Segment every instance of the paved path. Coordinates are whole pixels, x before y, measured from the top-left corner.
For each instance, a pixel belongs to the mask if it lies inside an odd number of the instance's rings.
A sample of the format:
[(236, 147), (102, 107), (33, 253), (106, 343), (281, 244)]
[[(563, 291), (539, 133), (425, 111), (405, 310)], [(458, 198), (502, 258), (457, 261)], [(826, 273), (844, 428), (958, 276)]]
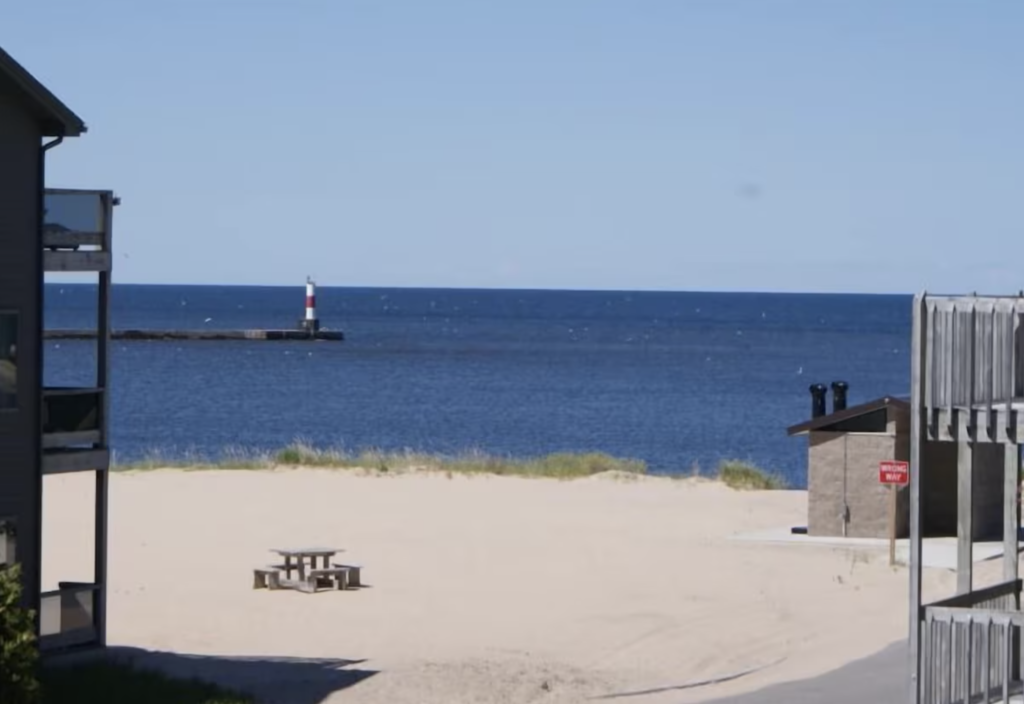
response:
[(739, 696), (709, 701), (704, 704), (901, 704), (908, 701), (907, 645), (904, 640), (893, 644), (876, 654), (848, 664), (838, 669), (816, 678), (777, 685)]

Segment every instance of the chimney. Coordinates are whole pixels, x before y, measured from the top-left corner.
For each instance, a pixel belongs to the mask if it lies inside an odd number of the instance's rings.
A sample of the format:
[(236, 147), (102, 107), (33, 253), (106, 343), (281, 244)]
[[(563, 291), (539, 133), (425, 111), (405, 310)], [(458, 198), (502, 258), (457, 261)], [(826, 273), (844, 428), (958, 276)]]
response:
[(810, 385), (809, 390), (812, 397), (811, 417), (814, 419), (826, 415), (826, 400), (827, 388), (824, 384), (818, 383)]
[(849, 386), (847, 382), (843, 381), (833, 381), (831, 385), (833, 396), (833, 412), (838, 412), (847, 409), (847, 393)]

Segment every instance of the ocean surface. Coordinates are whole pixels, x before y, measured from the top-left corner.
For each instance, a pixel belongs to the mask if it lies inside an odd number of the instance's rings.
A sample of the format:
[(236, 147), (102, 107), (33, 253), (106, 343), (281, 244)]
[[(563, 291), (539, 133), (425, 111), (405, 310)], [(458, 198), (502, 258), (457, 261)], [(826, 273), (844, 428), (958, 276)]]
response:
[[(346, 332), (346, 342), (112, 342), (112, 443), (117, 459), (194, 454), (216, 456), (229, 448), (275, 450), (299, 438), (317, 445), (355, 450), (373, 448), (451, 453), (472, 449), (503, 455), (528, 456), (559, 451), (596, 451), (643, 459), (654, 472), (712, 471), (723, 457), (749, 460), (784, 475), (794, 487), (806, 486), (806, 438), (788, 438), (785, 428), (810, 417), (809, 384), (847, 380), (851, 405), (883, 396), (908, 394), (911, 296), (334, 288), (319, 287), (316, 295), (322, 326)], [(304, 287), (151, 286), (114, 285), (111, 314), (115, 328), (269, 328), (294, 326), (304, 312)], [(45, 378), (52, 385), (94, 384), (94, 342), (47, 340)], [(79, 328), (96, 324), (94, 285), (47, 284), (46, 327)]]

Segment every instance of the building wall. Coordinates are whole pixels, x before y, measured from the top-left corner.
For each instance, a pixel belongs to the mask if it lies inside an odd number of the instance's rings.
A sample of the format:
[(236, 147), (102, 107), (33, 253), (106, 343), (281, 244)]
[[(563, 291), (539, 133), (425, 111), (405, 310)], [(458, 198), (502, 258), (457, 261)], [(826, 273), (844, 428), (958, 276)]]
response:
[(6, 85), (0, 81), (0, 311), (16, 311), (19, 317), (17, 347), (17, 408), (0, 410), (0, 517), (16, 521), (16, 556), (24, 572), (26, 604), (32, 606), (38, 598), (40, 567), (36, 558), (40, 541), (39, 509), (41, 485), (39, 432), (41, 372), (40, 368), (41, 250), (38, 239), (40, 211), (41, 166), (40, 151), (42, 136), (36, 124), (9, 93)]
[[(889, 488), (878, 484), (878, 469), (880, 460), (907, 458), (898, 456), (896, 433), (859, 434), (815, 431), (809, 434), (808, 521), (808, 534), (816, 536), (842, 536), (844, 507), (848, 507), (849, 521), (846, 525), (846, 537), (886, 538), (889, 533)], [(905, 535), (907, 531), (907, 510), (897, 512), (897, 536)], [(898, 498), (901, 504), (906, 505), (906, 490), (901, 490)]]
[[(922, 487), (923, 534), (927, 537), (957, 536), (958, 486), (958, 471), (957, 442), (926, 441), (923, 447), (923, 460), (924, 473)], [(1002, 537), (1003, 463), (1003, 446), (996, 444), (976, 444), (974, 452), (973, 505), (973, 540), (998, 540)]]
[[(889, 490), (878, 484), (878, 463), (885, 459), (908, 460), (910, 452), (909, 417), (907, 413), (894, 413), (888, 425), (890, 432), (873, 434), (852, 434), (818, 431), (810, 433), (808, 492), (808, 531), (809, 535), (842, 536), (842, 524), (839, 519), (845, 502), (849, 507), (848, 537), (888, 538)], [(925, 536), (955, 536), (957, 532), (958, 479), (956, 442), (925, 442), (923, 449), (923, 465), (925, 469), (922, 484), (923, 532)], [(995, 444), (977, 444), (974, 457), (974, 499), (973, 540), (999, 540), (1002, 534), (1004, 446)], [(897, 537), (909, 536), (909, 491), (904, 487), (897, 492)]]
[[(923, 465), (926, 471), (922, 484), (923, 532), (925, 536), (955, 536), (957, 532), (958, 479), (956, 443), (927, 441), (923, 445)], [(975, 452), (973, 540), (1001, 539), (1002, 534), (1003, 468), (1004, 446), (995, 444), (977, 444)], [(897, 445), (902, 456), (910, 457), (910, 410), (893, 407), (891, 413), (896, 425)], [(909, 518), (909, 500), (899, 508)]]

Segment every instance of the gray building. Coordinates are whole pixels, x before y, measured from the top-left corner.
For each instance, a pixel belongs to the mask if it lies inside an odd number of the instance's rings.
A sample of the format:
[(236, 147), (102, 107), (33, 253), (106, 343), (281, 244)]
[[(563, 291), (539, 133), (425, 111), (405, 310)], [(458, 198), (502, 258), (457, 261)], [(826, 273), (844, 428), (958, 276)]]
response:
[[(107, 414), (111, 216), (115, 201), (110, 191), (50, 190), (45, 189), (46, 153), (66, 138), (80, 136), (87, 130), (82, 120), (10, 56), (0, 48), (0, 533), (0, 563), (18, 562), (22, 569), (25, 605), (35, 611), (43, 651), (100, 646), (105, 643), (107, 478), (109, 466)], [(98, 276), (97, 340), (92, 351), (84, 346), (74, 354), (96, 362), (95, 372), (85, 388), (43, 388), (43, 321), (44, 275), (46, 271), (93, 272)], [(42, 592), (43, 539), (43, 497), (46, 475), (68, 472), (88, 472), (95, 476), (95, 503), (94, 569), (91, 574), (66, 575), (50, 592)]]
[[(824, 413), (824, 402), (812, 402), (812, 419), (786, 429), (790, 436), (808, 436), (808, 535), (883, 539), (889, 536), (890, 488), (879, 483), (879, 463), (886, 460), (910, 461), (910, 403), (905, 399), (887, 396), (849, 407), (845, 407), (845, 390), (835, 398), (832, 413)], [(928, 441), (923, 445), (928, 471), (922, 482), (922, 531), (929, 537), (957, 536), (957, 447), (948, 443)], [(974, 501), (973, 540), (999, 539), (1002, 535), (1003, 457), (995, 445), (978, 445), (974, 461), (978, 471), (973, 489)], [(910, 530), (909, 489), (897, 488), (896, 536), (907, 538)], [(823, 385), (816, 391), (812, 386), (812, 395), (825, 393)]]

